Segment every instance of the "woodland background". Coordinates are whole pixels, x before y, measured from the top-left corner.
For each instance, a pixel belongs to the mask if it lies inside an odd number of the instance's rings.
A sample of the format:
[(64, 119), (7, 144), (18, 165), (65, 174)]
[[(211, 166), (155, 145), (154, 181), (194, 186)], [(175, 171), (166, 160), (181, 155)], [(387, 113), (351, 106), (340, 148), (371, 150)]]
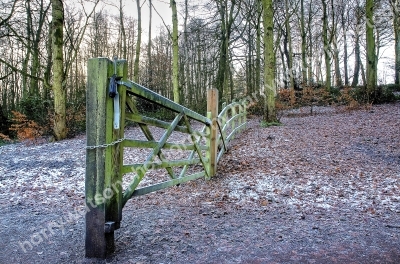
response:
[[(264, 41), (263, 4), (261, 0), (246, 0), (170, 1), (171, 8), (176, 8), (176, 16), (165, 20), (156, 30), (152, 29), (152, 22), (159, 11), (154, 0), (121, 0), (117, 1), (95, 0), (88, 1), (32, 0), (0, 0), (0, 135), (3, 140), (32, 138), (52, 133), (54, 118), (54, 101), (58, 95), (54, 93), (54, 45), (52, 4), (58, 2), (63, 10), (62, 65), (63, 75), (61, 88), (64, 92), (66, 109), (67, 136), (71, 137), (85, 130), (86, 62), (92, 57), (125, 58), (129, 64), (129, 78), (200, 113), (205, 112), (207, 88), (218, 88), (223, 100), (228, 102), (251, 95), (259, 95), (264, 92), (265, 48)], [(400, 57), (399, 24), (399, 0), (282, 0), (273, 2), (273, 23), (266, 28), (274, 31), (274, 45), (268, 49), (273, 51), (277, 94), (276, 106), (278, 110), (300, 105), (335, 104), (347, 104), (351, 107), (356, 107), (361, 103), (373, 103), (397, 100), (393, 91), (399, 88)], [(369, 65), (367, 43), (368, 29), (372, 29), (374, 64), (377, 71), (373, 83), (374, 95), (372, 100), (366, 91), (369, 78), (367, 69)], [(139, 100), (139, 108), (155, 115), (167, 115)], [(253, 106), (253, 113), (263, 113), (263, 100), (258, 100), (261, 104)], [(140, 12), (145, 9), (149, 10), (149, 17), (142, 17)], [(141, 26), (145, 19), (150, 27), (145, 29)], [(178, 92), (179, 98), (174, 98), (174, 88)]]

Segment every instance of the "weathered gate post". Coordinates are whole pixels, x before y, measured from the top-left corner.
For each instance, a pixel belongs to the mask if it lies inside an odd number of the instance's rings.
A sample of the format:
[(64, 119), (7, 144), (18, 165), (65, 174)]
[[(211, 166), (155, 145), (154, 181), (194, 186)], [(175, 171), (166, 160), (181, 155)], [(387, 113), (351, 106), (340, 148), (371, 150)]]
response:
[[(127, 64), (125, 60), (113, 61), (106, 58), (96, 58), (88, 60), (88, 69), (86, 113), (86, 125), (87, 141), (86, 164), (85, 190), (86, 210), (85, 258), (99, 258), (104, 259), (107, 253), (114, 251), (114, 230), (119, 228), (120, 223), (122, 216), (122, 182), (120, 170), (121, 150), (121, 143), (124, 133), (124, 116), (125, 110), (124, 106), (125, 92), (120, 90), (120, 95), (116, 99), (109, 97), (109, 78), (115, 74), (120, 77), (126, 78), (127, 70)], [(120, 125), (119, 128), (114, 127), (114, 122), (117, 116), (121, 119), (119, 121)], [(119, 114), (114, 116), (114, 109), (120, 109)]]
[(208, 89), (207, 92), (207, 117), (212, 120), (212, 124), (210, 129), (208, 129), (209, 137), (209, 165), (209, 177), (215, 176), (217, 168), (218, 143), (218, 127), (217, 123), (218, 113), (218, 101), (219, 103), (218, 90), (216, 89)]

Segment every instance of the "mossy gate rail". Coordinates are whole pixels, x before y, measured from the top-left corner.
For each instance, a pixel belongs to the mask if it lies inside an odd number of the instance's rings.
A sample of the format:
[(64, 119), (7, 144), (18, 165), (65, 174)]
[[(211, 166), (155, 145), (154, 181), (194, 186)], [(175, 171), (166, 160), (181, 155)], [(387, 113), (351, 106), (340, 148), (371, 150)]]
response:
[[(130, 198), (152, 192), (202, 177), (209, 179), (216, 174), (216, 165), (226, 151), (229, 141), (246, 126), (246, 107), (245, 102), (228, 104), (218, 115), (218, 91), (214, 89), (208, 90), (207, 99), (207, 116), (201, 115), (127, 79), (128, 66), (126, 60), (116, 60), (112, 61), (106, 58), (94, 58), (89, 60), (88, 65), (87, 100), (87, 142), (85, 188), (86, 212), (85, 257), (90, 258), (105, 258), (107, 254), (114, 251), (114, 231), (119, 228), (122, 218), (122, 209)], [(175, 113), (175, 118), (171, 123), (157, 119), (146, 117), (137, 110), (134, 97), (141, 98)], [(145, 162), (135, 164), (124, 164), (124, 149), (137, 148), (150, 150)], [(137, 188), (148, 172), (148, 170), (165, 169), (170, 178), (165, 181), (144, 187)], [(125, 137), (126, 119), (138, 125), (147, 140), (131, 139)], [(189, 143), (174, 143), (169, 140), (171, 135), (174, 131), (188, 135)], [(163, 150), (170, 151), (180, 151), (189, 157), (185, 159), (170, 160), (164, 155)], [(165, 129), (163, 136), (158, 140), (154, 138), (149, 126)], [(134, 177), (124, 189), (123, 177), (129, 173), (134, 173)], [(204, 125), (203, 130), (195, 130), (192, 125), (193, 121)], [(190, 173), (191, 167), (196, 165), (197, 169)]]

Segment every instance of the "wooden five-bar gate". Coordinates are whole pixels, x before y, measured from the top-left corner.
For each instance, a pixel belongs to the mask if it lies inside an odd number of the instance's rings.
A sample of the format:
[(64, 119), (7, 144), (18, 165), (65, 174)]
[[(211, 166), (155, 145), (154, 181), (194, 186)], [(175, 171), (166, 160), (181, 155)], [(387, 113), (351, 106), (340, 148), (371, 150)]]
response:
[[(226, 151), (229, 141), (234, 138), (235, 134), (246, 127), (246, 107), (245, 102), (228, 104), (218, 115), (218, 92), (215, 88), (208, 90), (207, 99), (207, 116), (201, 115), (127, 79), (128, 66), (126, 60), (116, 60), (112, 61), (106, 58), (95, 58), (88, 61), (87, 102), (87, 143), (85, 189), (86, 211), (86, 232), (85, 246), (87, 258), (105, 258), (107, 254), (114, 251), (114, 231), (120, 228), (122, 217), (122, 209), (129, 199), (135, 196), (142, 195), (202, 177), (209, 179), (216, 174), (216, 165)], [(148, 117), (138, 111), (135, 102), (136, 98), (141, 98), (171, 111), (175, 113), (175, 119), (170, 122)], [(131, 148), (149, 149), (149, 153), (144, 162), (133, 164), (124, 164), (124, 154), (126, 150)], [(149, 170), (165, 169), (170, 179), (143, 187), (139, 186)], [(127, 120), (136, 123), (143, 133), (146, 140), (138, 138), (127, 138), (125, 129)], [(187, 134), (190, 143), (182, 142), (171, 142), (170, 137), (173, 133)], [(188, 155), (186, 159), (169, 159), (162, 151), (176, 151)], [(149, 127), (156, 127), (164, 129), (162, 137), (156, 140)], [(124, 182), (124, 175), (134, 173), (134, 177), (128, 182)], [(203, 129), (195, 129), (193, 123), (203, 124)], [(200, 165), (202, 169), (193, 170), (189, 168)]]

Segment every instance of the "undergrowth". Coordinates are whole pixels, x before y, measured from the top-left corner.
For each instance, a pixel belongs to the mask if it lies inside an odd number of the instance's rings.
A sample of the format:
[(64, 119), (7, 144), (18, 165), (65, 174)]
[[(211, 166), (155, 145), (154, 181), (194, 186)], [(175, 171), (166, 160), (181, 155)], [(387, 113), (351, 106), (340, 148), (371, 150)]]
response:
[[(286, 110), (308, 106), (310, 110), (309, 114), (313, 115), (313, 108), (317, 106), (345, 106), (345, 110), (354, 110), (362, 108), (370, 109), (373, 104), (386, 103), (400, 100), (400, 85), (386, 85), (384, 86), (378, 86), (374, 94), (367, 97), (364, 87), (354, 87), (333, 88), (329, 91), (320, 86), (307, 86), (300, 90), (296, 90), (283, 89), (278, 92), (276, 100), (277, 122), (271, 123), (262, 122), (261, 126), (265, 127), (281, 125), (279, 122)], [(50, 100), (45, 100), (35, 97), (28, 97), (20, 104), (21, 111), (12, 111), (10, 116), (1, 115), (0, 138), (0, 146), (6, 144), (12, 143), (16, 140), (23, 141), (35, 141), (36, 139), (46, 135), (51, 135), (54, 122), (54, 116)], [(86, 126), (86, 111), (85, 98), (83, 95), (80, 100), (76, 100), (72, 103), (67, 103), (67, 117), (68, 137), (70, 138), (85, 132)], [(140, 113), (145, 113), (149, 117), (164, 120), (172, 120), (176, 117), (172, 111), (166, 110), (154, 104), (149, 104), (146, 100), (138, 99), (136, 104)], [(263, 115), (264, 111), (264, 98), (259, 96), (249, 104), (248, 113), (251, 115)], [(193, 110), (200, 113), (206, 109), (206, 101), (201, 101), (194, 105), (187, 107)], [(127, 125), (133, 125), (128, 122)]]
[[(286, 110), (307, 106), (311, 108), (309, 114), (313, 114), (314, 107), (319, 106), (345, 106), (345, 109), (349, 111), (363, 108), (370, 109), (373, 104), (389, 103), (400, 99), (400, 93), (393, 93), (400, 90), (400, 86), (390, 85), (386, 85), (384, 86), (378, 86), (375, 93), (367, 98), (364, 86), (353, 88), (354, 87), (333, 88), (329, 91), (323, 87), (306, 86), (301, 90), (295, 90), (283, 89), (278, 92), (275, 103), (278, 121), (280, 120)], [(264, 110), (264, 101), (261, 97), (256, 101), (251, 104), (248, 110), (249, 114), (258, 115), (262, 115)]]

